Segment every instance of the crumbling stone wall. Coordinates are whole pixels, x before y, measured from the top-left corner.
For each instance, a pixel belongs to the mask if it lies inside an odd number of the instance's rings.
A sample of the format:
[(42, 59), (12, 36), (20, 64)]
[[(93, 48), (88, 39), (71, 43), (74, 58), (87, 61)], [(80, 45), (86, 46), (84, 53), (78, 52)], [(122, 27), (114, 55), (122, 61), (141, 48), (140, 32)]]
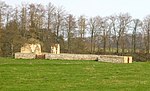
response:
[(59, 44), (55, 44), (51, 46), (51, 53), (54, 54), (60, 54), (60, 45)]
[(118, 63), (132, 63), (132, 57), (124, 56), (110, 55), (101, 55), (98, 57), (98, 61), (105, 62)]
[(46, 54), (45, 57), (47, 59), (55, 59), (70, 60), (97, 60), (103, 62), (119, 63), (132, 63), (132, 57), (124, 56), (110, 55), (97, 55), (83, 54), (58, 54), (60, 55), (56, 54)]
[(15, 58), (17, 58), (20, 59), (18, 58), (25, 59), (35, 59), (37, 55), (41, 55), (42, 54), (41, 51), (41, 45), (39, 44), (29, 44), (25, 43), (23, 46), (22, 48), (21, 46), (21, 52), (19, 53), (15, 53)]
[(32, 53), (15, 53), (15, 58), (20, 59), (35, 59), (36, 58), (36, 54)]
[(26, 44), (28, 43), (24, 44), (23, 48), (22, 46), (21, 49), (21, 53), (28, 53), (41, 54), (41, 45), (39, 44)]
[[(45, 59), (50, 59), (50, 60), (54, 59), (67, 60), (96, 60), (101, 62), (105, 62), (118, 63), (132, 63), (132, 57), (124, 56), (109, 55), (97, 55), (83, 54), (55, 54), (45, 53), (43, 54)], [(15, 53), (15, 58), (30, 59), (35, 59), (37, 55), (33, 53)]]
[(45, 58), (48, 59), (56, 59), (69, 60), (97, 60), (98, 56), (98, 55), (82, 54), (45, 54)]

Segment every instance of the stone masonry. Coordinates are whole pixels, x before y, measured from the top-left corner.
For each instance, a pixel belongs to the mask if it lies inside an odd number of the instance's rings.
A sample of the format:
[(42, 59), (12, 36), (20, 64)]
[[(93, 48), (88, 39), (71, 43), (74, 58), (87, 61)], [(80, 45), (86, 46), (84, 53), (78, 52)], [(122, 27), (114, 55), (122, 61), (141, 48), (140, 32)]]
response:
[(23, 48), (22, 46), (21, 49), (21, 53), (28, 53), (41, 54), (41, 45), (39, 44), (26, 44), (28, 43), (24, 44)]
[[(51, 60), (55, 59), (58, 60), (56, 59), (63, 60), (96, 60), (101, 62), (105, 62), (118, 63), (132, 63), (132, 57), (128, 56), (124, 56), (110, 55), (98, 55), (84, 54), (57, 54), (45, 53), (41, 55), (45, 55), (45, 59), (47, 59)], [(15, 53), (15, 58), (30, 59), (34, 59), (36, 58), (36, 54), (32, 53)]]
[(110, 55), (100, 55), (84, 54), (60, 54), (60, 45), (58, 44), (54, 44), (56, 45), (51, 46), (51, 53), (42, 53), (41, 50), (41, 45), (39, 44), (25, 44), (21, 49), (21, 53), (15, 53), (15, 58), (22, 59), (28, 59), (43, 58), (53, 60), (53, 59), (66, 60), (96, 60), (102, 62), (120, 63), (132, 63), (132, 57), (128, 56), (124, 56)]
[(15, 58), (19, 58), (18, 59), (20, 58), (25, 59), (35, 59), (37, 55), (41, 55), (42, 54), (41, 51), (41, 45), (39, 44), (29, 44), (25, 43), (23, 47), (21, 47), (21, 52), (19, 53), (20, 52), (16, 53), (15, 54)]
[(51, 46), (51, 53), (54, 54), (60, 54), (60, 45), (59, 44), (55, 44)]
[(132, 63), (132, 57), (128, 56), (124, 56), (110, 55), (101, 55), (98, 57), (98, 61), (105, 62), (118, 63)]
[(32, 53), (15, 53), (15, 58), (20, 59), (35, 59), (36, 58), (36, 54)]
[(53, 59), (68, 60), (96, 60), (101, 62), (105, 62), (118, 63), (132, 63), (132, 57), (128, 56), (124, 56), (110, 55), (97, 55), (83, 54), (45, 54), (45, 59)]
[(68, 60), (97, 60), (98, 56), (98, 55), (82, 54), (45, 54), (45, 59), (55, 59)]

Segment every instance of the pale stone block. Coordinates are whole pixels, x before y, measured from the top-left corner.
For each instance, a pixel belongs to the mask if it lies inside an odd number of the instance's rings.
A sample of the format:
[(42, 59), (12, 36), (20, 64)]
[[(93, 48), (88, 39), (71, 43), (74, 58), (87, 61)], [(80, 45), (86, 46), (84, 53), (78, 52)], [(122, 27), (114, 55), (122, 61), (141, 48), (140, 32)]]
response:
[(132, 57), (130, 55), (128, 59), (130, 64), (131, 62), (132, 64)]
[(60, 45), (58, 44), (54, 44), (56, 45), (52, 45), (51, 48), (51, 53), (54, 54), (60, 54)]
[(18, 59), (35, 59), (36, 58), (36, 54), (30, 53), (15, 53), (15, 58)]
[(31, 50), (30, 45), (29, 44), (25, 44), (22, 48), (21, 46), (21, 53), (32, 53)]
[(124, 63), (132, 63), (132, 57), (130, 56), (124, 56)]
[(51, 52), (52, 54), (56, 54), (56, 47), (55, 46), (51, 46)]
[(60, 54), (60, 45), (58, 44), (56, 44), (57, 48), (57, 53), (55, 54)]
[(124, 56), (124, 63), (128, 63), (128, 57), (126, 56)]
[(41, 55), (41, 45), (40, 44), (36, 44), (34, 51), (35, 54), (40, 55)]

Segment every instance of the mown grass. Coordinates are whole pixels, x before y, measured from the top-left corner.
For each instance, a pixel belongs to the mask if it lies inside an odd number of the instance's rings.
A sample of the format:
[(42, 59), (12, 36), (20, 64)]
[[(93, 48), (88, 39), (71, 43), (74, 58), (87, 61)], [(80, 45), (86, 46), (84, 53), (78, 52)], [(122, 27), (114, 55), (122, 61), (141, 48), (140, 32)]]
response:
[(32, 60), (18, 59), (4, 58), (0, 58), (0, 91), (150, 91), (150, 63), (148, 62), (137, 62), (130, 64), (119, 64), (105, 63), (94, 61), (76, 61), (54, 60)]

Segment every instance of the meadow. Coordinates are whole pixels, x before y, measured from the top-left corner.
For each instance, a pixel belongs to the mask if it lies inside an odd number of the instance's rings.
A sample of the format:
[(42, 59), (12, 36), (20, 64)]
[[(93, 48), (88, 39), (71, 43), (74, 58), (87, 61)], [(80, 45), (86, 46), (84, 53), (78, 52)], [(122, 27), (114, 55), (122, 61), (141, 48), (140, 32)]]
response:
[(4, 58), (0, 58), (0, 91), (150, 91), (150, 63), (148, 62), (134, 62), (131, 64), (121, 64), (105, 63), (94, 61), (87, 61), (59, 60), (46, 60), (38, 59), (28, 60), (22, 59)]

